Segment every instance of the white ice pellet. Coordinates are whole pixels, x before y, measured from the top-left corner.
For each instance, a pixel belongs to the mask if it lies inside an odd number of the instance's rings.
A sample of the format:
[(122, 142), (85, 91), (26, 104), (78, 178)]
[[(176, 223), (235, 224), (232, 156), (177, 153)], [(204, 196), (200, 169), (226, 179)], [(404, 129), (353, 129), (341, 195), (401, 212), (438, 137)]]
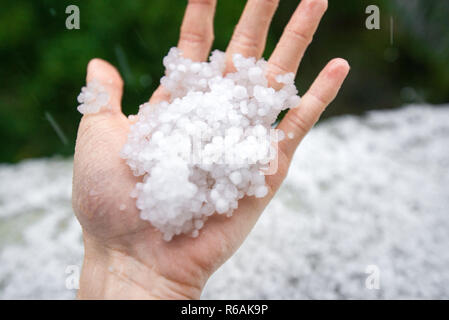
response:
[(227, 212), (229, 208), (229, 203), (225, 200), (227, 199), (219, 198), (216, 203), (216, 211), (220, 214)]
[(283, 130), (278, 130), (277, 133), (278, 133), (277, 140), (279, 142), (285, 139), (285, 134)]
[(257, 198), (261, 198), (266, 196), (268, 192), (268, 188), (264, 185), (263, 186), (259, 186), (255, 191), (255, 195)]
[(136, 204), (141, 213), (141, 218), (149, 221), (162, 232), (164, 240), (169, 241), (176, 235), (187, 234), (196, 237), (208, 217), (215, 213), (231, 216), (238, 205), (238, 200), (245, 196), (265, 197), (268, 192), (264, 176), (259, 171), (276, 156), (271, 145), (275, 140), (271, 127), (280, 111), (291, 107), (291, 101), (299, 99), (292, 74), (284, 75), (277, 78), (285, 86), (277, 91), (268, 87), (268, 82), (264, 75), (266, 67), (266, 61), (234, 55), (233, 61), (237, 71), (223, 75), (226, 63), (225, 53), (214, 50), (209, 62), (194, 62), (183, 57), (177, 48), (172, 48), (163, 61), (167, 72), (160, 82), (170, 94), (170, 100), (153, 105), (147, 103), (142, 105), (135, 121), (131, 126), (127, 142), (120, 153), (136, 176), (143, 176), (143, 180), (137, 184), (130, 196), (137, 198)]
[(263, 82), (263, 71), (261, 68), (254, 66), (248, 70), (248, 78), (252, 83), (256, 84), (261, 82), (262, 80)]
[(91, 114), (99, 112), (101, 108), (109, 108), (108, 101), (109, 103), (109, 95), (103, 86), (98, 83), (100, 82), (93, 80), (86, 84), (88, 85), (83, 87), (77, 99), (80, 104), (77, 109), (80, 113), (85, 114)]
[(234, 96), (239, 99), (243, 99), (247, 97), (247, 91), (245, 87), (238, 85), (234, 87), (233, 92)]
[(229, 177), (233, 184), (237, 185), (241, 183), (242, 181), (242, 176), (240, 172), (236, 171), (234, 172), (232, 172)]
[(199, 233), (198, 229), (196, 229), (192, 231), (191, 236), (194, 238), (198, 237)]

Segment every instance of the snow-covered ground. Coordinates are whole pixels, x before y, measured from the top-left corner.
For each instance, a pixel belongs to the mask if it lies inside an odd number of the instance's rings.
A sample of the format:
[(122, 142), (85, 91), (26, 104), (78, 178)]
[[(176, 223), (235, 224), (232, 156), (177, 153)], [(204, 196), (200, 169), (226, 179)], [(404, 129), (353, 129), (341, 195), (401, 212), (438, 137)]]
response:
[[(347, 116), (330, 119), (318, 125), (304, 141), (296, 155), (285, 183), (239, 251), (210, 280), (202, 296), (207, 299), (291, 298), (449, 298), (449, 105), (436, 107), (426, 106), (412, 106), (392, 111), (377, 111), (363, 117)], [(74, 266), (81, 266), (82, 258), (81, 232), (70, 206), (72, 160), (49, 159), (23, 161), (16, 165), (0, 165), (0, 298), (73, 298), (76, 292), (66, 288), (66, 279), (73, 275)], [(366, 279), (372, 280), (379, 275), (379, 289), (368, 289)]]

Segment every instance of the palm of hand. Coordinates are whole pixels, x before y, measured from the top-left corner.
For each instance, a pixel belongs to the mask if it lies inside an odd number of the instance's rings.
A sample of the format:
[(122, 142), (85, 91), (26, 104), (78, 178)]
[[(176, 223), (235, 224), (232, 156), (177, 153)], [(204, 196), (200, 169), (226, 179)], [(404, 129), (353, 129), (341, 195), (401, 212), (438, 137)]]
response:
[[(139, 269), (149, 270), (169, 283), (201, 290), (210, 275), (238, 248), (250, 231), (286, 175), (290, 161), (296, 147), (327, 105), (335, 96), (348, 71), (347, 62), (338, 58), (329, 63), (303, 98), (299, 107), (291, 110), (280, 124), (280, 128), (287, 132), (294, 132), (295, 139), (285, 139), (279, 146), (277, 174), (265, 177), (270, 191), (266, 198), (245, 197), (239, 201), (239, 206), (230, 219), (217, 214), (210, 217), (197, 238), (179, 236), (168, 242), (163, 241), (161, 234), (148, 222), (141, 219), (134, 199), (129, 196), (135, 185), (141, 178), (134, 176), (124, 160), (119, 157), (119, 153), (126, 141), (131, 122), (120, 109), (123, 81), (115, 68), (101, 59), (94, 59), (89, 63), (87, 81), (95, 79), (105, 87), (110, 96), (111, 109), (83, 117), (79, 129), (74, 160), (73, 207), (82, 226), (86, 246), (100, 247), (123, 260), (132, 259)], [(267, 77), (272, 80), (277, 73), (295, 72), (302, 56), (326, 8), (326, 0), (303, 0), (294, 14), (269, 62)], [(228, 56), (238, 52), (246, 56), (261, 56), (270, 19), (276, 9), (276, 1), (250, 1), (247, 5), (227, 50)], [(186, 56), (194, 60), (206, 60), (212, 41), (212, 23), (215, 1), (205, 1), (190, 1), (184, 19), (178, 46)], [(152, 102), (167, 98), (160, 87), (151, 98)], [(230, 62), (228, 70), (233, 70)], [(262, 3), (255, 7), (256, 2)]]

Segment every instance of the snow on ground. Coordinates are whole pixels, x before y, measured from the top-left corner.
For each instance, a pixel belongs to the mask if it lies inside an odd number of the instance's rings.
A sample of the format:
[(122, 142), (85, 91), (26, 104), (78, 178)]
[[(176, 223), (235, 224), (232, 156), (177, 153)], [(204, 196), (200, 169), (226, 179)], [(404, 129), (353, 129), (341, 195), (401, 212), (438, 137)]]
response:
[[(449, 298), (449, 105), (440, 107), (412, 106), (392, 111), (377, 111), (363, 117), (347, 116), (330, 119), (318, 125), (303, 142), (296, 155), (285, 183), (239, 251), (210, 280), (202, 296), (206, 299), (230, 299), (271, 298), (275, 299), (342, 298)], [(83, 254), (80, 227), (73, 215), (70, 203), (72, 160), (52, 159), (22, 161), (16, 165), (0, 165), (0, 298), (47, 298), (66, 299), (75, 297), (75, 291), (66, 288), (66, 280), (73, 276), (73, 266), (81, 266)], [(378, 272), (380, 289), (367, 289), (365, 280), (374, 278)]]

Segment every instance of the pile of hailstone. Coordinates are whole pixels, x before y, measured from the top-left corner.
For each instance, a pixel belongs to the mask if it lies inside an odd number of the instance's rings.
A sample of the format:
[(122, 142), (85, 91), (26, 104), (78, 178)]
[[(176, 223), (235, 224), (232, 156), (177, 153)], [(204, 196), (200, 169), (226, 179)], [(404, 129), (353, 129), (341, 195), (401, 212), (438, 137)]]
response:
[(94, 80), (89, 82), (87, 86), (82, 88), (81, 92), (78, 97), (78, 101), (80, 104), (78, 107), (78, 111), (83, 114), (90, 114), (99, 112), (101, 108), (108, 108), (109, 94), (105, 91), (104, 87), (99, 84), (98, 81)]
[(275, 80), (284, 86), (278, 91), (268, 86), (268, 82), (264, 75), (267, 62), (234, 54), (233, 61), (236, 72), (223, 75), (226, 60), (224, 52), (214, 51), (209, 62), (194, 62), (183, 57), (177, 48), (172, 48), (163, 61), (167, 73), (160, 82), (171, 95), (170, 100), (153, 105), (146, 103), (140, 106), (137, 120), (131, 127), (128, 140), (120, 153), (136, 176), (143, 176), (142, 182), (138, 183), (132, 193), (137, 199), (136, 204), (141, 213), (141, 218), (149, 221), (163, 233), (163, 238), (168, 241), (175, 235), (188, 234), (196, 237), (207, 218), (215, 213), (230, 216), (238, 206), (238, 200), (245, 196), (265, 197), (268, 193), (264, 173), (276, 155), (276, 142), (283, 138), (283, 133), (271, 127), (280, 111), (297, 105), (299, 101), (292, 74), (280, 75)]

